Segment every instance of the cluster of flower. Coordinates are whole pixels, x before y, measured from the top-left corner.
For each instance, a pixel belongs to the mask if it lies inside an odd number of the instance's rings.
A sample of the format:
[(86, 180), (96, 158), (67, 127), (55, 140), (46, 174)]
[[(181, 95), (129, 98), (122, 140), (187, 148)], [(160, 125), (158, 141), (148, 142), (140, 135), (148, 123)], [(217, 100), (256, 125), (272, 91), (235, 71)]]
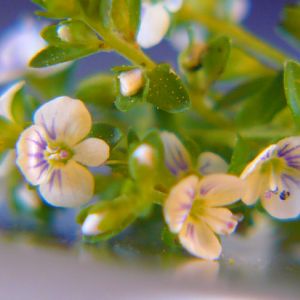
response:
[[(221, 252), (221, 245), (215, 234), (222, 235), (232, 234), (237, 226), (240, 216), (236, 216), (228, 209), (223, 207), (241, 200), (248, 205), (252, 205), (260, 198), (263, 206), (273, 217), (281, 219), (298, 217), (300, 210), (299, 192), (300, 182), (300, 137), (290, 137), (270, 146), (260, 154), (245, 168), (240, 177), (226, 174), (228, 166), (222, 158), (215, 154), (208, 152), (200, 154), (197, 166), (193, 168), (189, 152), (175, 135), (169, 132), (162, 132), (161, 137), (164, 147), (165, 164), (172, 175), (178, 178), (177, 184), (171, 188), (164, 202), (164, 216), (171, 232), (178, 234), (181, 244), (193, 255), (208, 259), (217, 259)], [(92, 119), (83, 102), (64, 96), (50, 101), (43, 105), (35, 112), (33, 124), (22, 132), (16, 145), (16, 163), (28, 183), (39, 188), (39, 192), (43, 199), (54, 206), (73, 207), (85, 204), (94, 196), (94, 180), (92, 174), (84, 166), (94, 167), (104, 164), (109, 157), (109, 146), (104, 140), (90, 137), (86, 138), (92, 128)], [(22, 87), (23, 83), (19, 82), (9, 89), (0, 99), (0, 116), (14, 123), (11, 111), (11, 102), (16, 92)], [(143, 143), (135, 151), (134, 155), (140, 164), (152, 165), (153, 147)], [(84, 235), (98, 234), (102, 217), (95, 215), (87, 217), (82, 226)], [(11, 149), (7, 159), (15, 159)], [(6, 170), (9, 164), (7, 161), (1, 163), (6, 165)], [(2, 165), (2, 175), (6, 174)]]

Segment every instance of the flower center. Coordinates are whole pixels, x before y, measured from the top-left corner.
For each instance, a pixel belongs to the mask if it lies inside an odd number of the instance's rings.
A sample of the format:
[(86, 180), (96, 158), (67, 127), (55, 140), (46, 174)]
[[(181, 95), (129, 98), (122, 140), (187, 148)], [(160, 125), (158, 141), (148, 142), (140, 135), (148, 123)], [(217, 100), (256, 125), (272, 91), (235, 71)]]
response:
[(64, 146), (56, 146), (48, 145), (45, 151), (45, 156), (48, 161), (48, 162), (55, 163), (64, 163), (64, 164), (69, 161), (72, 157), (73, 156), (73, 152), (68, 147)]
[(197, 218), (198, 216), (203, 214), (204, 212), (205, 207), (204, 202), (201, 198), (196, 198), (194, 202), (193, 203), (190, 213), (190, 216), (195, 217)]

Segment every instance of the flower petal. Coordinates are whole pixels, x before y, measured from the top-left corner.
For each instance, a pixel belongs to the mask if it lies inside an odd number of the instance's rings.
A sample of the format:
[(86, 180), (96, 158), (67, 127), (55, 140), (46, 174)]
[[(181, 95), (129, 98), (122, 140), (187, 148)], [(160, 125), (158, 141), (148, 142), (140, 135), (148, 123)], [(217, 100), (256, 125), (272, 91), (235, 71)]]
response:
[(198, 257), (210, 260), (218, 259), (221, 253), (222, 249), (221, 245), (219, 241), (211, 229), (203, 221), (190, 218), (188, 218), (184, 224), (183, 228), (181, 230), (179, 235), (179, 239), (184, 248), (194, 255)]
[(15, 121), (13, 119), (11, 108), (12, 102), (17, 92), (23, 87), (25, 83), (24, 81), (20, 81), (9, 88), (0, 98), (0, 116), (5, 118), (11, 121)]
[(44, 156), (44, 152), (47, 147), (46, 134), (43, 128), (37, 125), (33, 125), (23, 131), (17, 143), (17, 165), (25, 177), (27, 181), (33, 185), (37, 185), (43, 182), (47, 179), (49, 170), (49, 165), (47, 161)]
[(34, 118), (34, 122), (38, 125), (42, 126), (45, 130), (50, 139), (54, 140), (54, 141), (66, 143), (68, 146), (72, 146), (82, 140), (88, 134), (91, 129), (92, 124), (91, 115), (82, 101), (73, 99), (65, 96), (63, 97), (59, 97), (52, 100), (40, 107), (35, 114)]
[(139, 30), (137, 36), (137, 41), (140, 46), (144, 48), (149, 48), (158, 44), (159, 44), (166, 34), (169, 28), (170, 24), (170, 17), (163, 4), (159, 3), (154, 5), (146, 3), (144, 3), (142, 7), (141, 21)]
[(300, 189), (300, 179), (292, 178), (294, 177), (284, 174), (281, 176), (282, 182), (281, 181), (282, 189), (277, 192), (277, 193), (269, 191), (265, 191), (261, 196), (261, 201), (263, 206), (270, 215), (276, 218), (281, 219), (297, 218), (300, 214), (300, 203), (299, 199)]
[(206, 208), (204, 213), (201, 219), (206, 222), (213, 231), (218, 234), (223, 235), (228, 235), (232, 233), (235, 229), (238, 223), (238, 218), (234, 215), (232, 213), (229, 209), (223, 208)]
[(253, 161), (248, 164), (242, 173), (240, 177), (243, 179), (244, 179), (256, 170), (258, 170), (264, 162), (274, 156), (276, 151), (278, 150), (278, 146), (274, 144), (272, 145), (271, 145), (262, 151)]
[(183, 0), (164, 0), (164, 5), (166, 9), (170, 12), (174, 13), (178, 11), (182, 6), (183, 2)]
[(246, 204), (249, 205), (253, 205), (259, 198), (263, 189), (266, 185), (265, 186), (267, 179), (265, 176), (261, 176), (259, 170), (256, 170), (258, 171), (252, 173), (246, 177), (245, 182), (246, 186), (245, 188), (245, 192), (241, 200)]
[(173, 175), (177, 176), (178, 175), (182, 172), (186, 172), (189, 168), (191, 163), (190, 160), (190, 156), (188, 152), (184, 146), (181, 142), (176, 136), (175, 134), (168, 132), (162, 132), (161, 134), (161, 138), (164, 146), (165, 162), (167, 167)]
[(89, 236), (92, 236), (97, 235), (101, 233), (101, 231), (99, 228), (100, 223), (105, 215), (98, 213), (92, 213), (94, 214), (89, 214), (85, 219), (82, 225), (82, 229), (81, 227), (82, 234)]
[(164, 216), (166, 221), (172, 233), (178, 233), (182, 227), (184, 223), (187, 218), (194, 201), (196, 194), (196, 192), (199, 181), (198, 177), (192, 175), (182, 180), (176, 185), (172, 188), (168, 197), (166, 200), (164, 207)]
[(95, 138), (89, 138), (76, 145), (73, 149), (75, 154), (74, 155), (73, 159), (78, 162), (85, 165), (89, 166), (94, 167), (98, 166), (102, 164), (108, 159), (109, 155), (109, 145), (103, 140)]
[(92, 198), (94, 189), (94, 180), (92, 174), (84, 167), (72, 160), (70, 160), (65, 166), (52, 170), (52, 171), (47, 182), (40, 185), (40, 192), (44, 199), (49, 203), (54, 206), (67, 207), (72, 207), (79, 206), (88, 202)]
[(1, 157), (0, 164), (0, 178), (3, 177), (7, 176), (13, 169), (15, 165), (16, 155), (14, 150), (9, 150), (5, 152), (7, 153), (3, 153)]
[(284, 158), (288, 166), (293, 168), (299, 171), (300, 169), (300, 137), (296, 136), (297, 137), (292, 137), (286, 138), (282, 140), (277, 143), (278, 147), (278, 151), (277, 153), (278, 157), (280, 157)]
[(226, 161), (221, 157), (211, 152), (204, 152), (199, 155), (198, 159), (197, 170), (199, 170), (200, 174), (205, 175), (207, 175), (217, 173), (226, 173), (228, 169), (228, 165)]
[(212, 175), (209, 175), (203, 178), (200, 182), (199, 188), (200, 198), (205, 200), (204, 201), (207, 206), (214, 207), (228, 205), (237, 201), (242, 197), (244, 192), (245, 184), (241, 179), (235, 176), (223, 174), (216, 174)]

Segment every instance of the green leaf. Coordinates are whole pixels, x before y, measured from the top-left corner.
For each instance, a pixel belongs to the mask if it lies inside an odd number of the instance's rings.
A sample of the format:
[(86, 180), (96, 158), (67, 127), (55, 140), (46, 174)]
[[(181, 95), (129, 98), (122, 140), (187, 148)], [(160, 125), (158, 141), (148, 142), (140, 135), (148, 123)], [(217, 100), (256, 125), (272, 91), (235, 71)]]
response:
[(291, 39), (292, 42), (297, 42), (299, 45), (300, 39), (300, 4), (295, 4), (297, 5), (288, 5), (284, 8), (282, 16), (282, 20), (279, 28), (281, 33), (283, 33), (283, 36), (289, 38), (287, 39)]
[(123, 135), (121, 131), (117, 128), (111, 125), (102, 123), (97, 123), (95, 124), (94, 124), (91, 131), (90, 136), (102, 139), (108, 143), (111, 148), (115, 147), (117, 144), (121, 139)]
[(101, 50), (95, 46), (87, 47), (83, 46), (79, 47), (73, 47), (69, 46), (64, 48), (53, 46), (49, 46), (41, 51), (30, 61), (30, 66), (37, 68), (45, 67), (65, 62), (70, 61), (84, 57), (95, 53)]
[(50, 45), (60, 47), (64, 47), (71, 44), (72, 45), (82, 46), (89, 45), (90, 48), (93, 44), (94, 48), (101, 47), (103, 43), (99, 39), (96, 33), (87, 26), (83, 22), (79, 21), (63, 21), (56, 25), (51, 25), (46, 27), (42, 30), (41, 35)]
[(37, 12), (38, 15), (49, 18), (57, 18), (59, 19), (73, 17), (79, 14), (80, 11), (77, 0), (69, 0), (65, 1), (57, 0), (32, 0), (32, 2), (38, 5), (46, 11), (41, 11)]
[(287, 99), (288, 105), (293, 115), (296, 124), (299, 129), (300, 125), (300, 64), (294, 61), (289, 61), (285, 64), (284, 69), (284, 84), (285, 94)]
[(116, 98), (115, 77), (111, 75), (105, 74), (97, 74), (81, 81), (76, 91), (76, 97), (82, 100), (87, 103), (95, 104), (96, 105), (108, 107), (112, 106), (112, 105)]
[(173, 113), (181, 112), (186, 110), (190, 108), (190, 101), (189, 96), (186, 89), (178, 75), (171, 69), (169, 65), (165, 64), (162, 64), (147, 73), (148, 81), (149, 81), (148, 92), (146, 96), (146, 101), (153, 104), (158, 108), (165, 111)]
[(139, 25), (140, 12), (141, 8), (141, 0), (112, 0), (111, 16), (114, 24), (115, 29), (123, 36), (123, 38), (129, 41), (134, 41), (137, 29)]
[(236, 117), (236, 121), (239, 127), (247, 127), (259, 125), (263, 124), (268, 123), (272, 120), (274, 116), (286, 106), (286, 101), (283, 86), (283, 74), (279, 73), (277, 76), (272, 78), (264, 85), (251, 98), (244, 102), (239, 112)]
[(112, 0), (101, 0), (99, 4), (99, 15), (102, 26), (108, 29), (110, 28), (112, 20), (111, 19)]
[(205, 75), (206, 75), (206, 85), (208, 86), (212, 84), (215, 80), (219, 78), (224, 71), (226, 67), (229, 57), (231, 45), (229, 38), (222, 36), (211, 41), (208, 45), (207, 51), (203, 54), (202, 63)]

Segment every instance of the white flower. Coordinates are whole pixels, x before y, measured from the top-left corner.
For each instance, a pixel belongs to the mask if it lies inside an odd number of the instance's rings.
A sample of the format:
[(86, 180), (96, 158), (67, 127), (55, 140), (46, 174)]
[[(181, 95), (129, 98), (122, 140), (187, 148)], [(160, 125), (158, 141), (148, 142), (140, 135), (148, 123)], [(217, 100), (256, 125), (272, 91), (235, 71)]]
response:
[(242, 199), (247, 205), (252, 205), (260, 198), (263, 206), (269, 214), (276, 218), (283, 219), (299, 217), (300, 211), (300, 137), (290, 137), (280, 141), (276, 144), (270, 146), (260, 153), (245, 169), (240, 176), (247, 184), (245, 195)]
[(153, 148), (150, 146), (146, 144), (141, 144), (143, 145), (138, 146), (137, 149), (133, 152), (132, 157), (136, 158), (138, 162), (142, 165), (146, 165), (150, 167), (153, 166), (154, 157)]
[[(17, 83), (12, 86), (5, 92), (1, 95), (0, 100), (0, 117), (1, 117), (11, 122), (15, 123), (14, 116), (13, 118), (12, 111), (12, 102), (15, 96), (20, 90), (24, 86), (24, 82), (22, 81)], [(13, 168), (15, 164), (15, 151), (13, 150), (9, 150), (2, 154), (2, 157), (0, 163), (0, 177), (5, 177)]]
[(222, 248), (216, 234), (223, 235), (231, 234), (235, 229), (239, 220), (229, 210), (221, 206), (232, 204), (241, 198), (243, 191), (243, 181), (234, 176), (222, 174), (216, 174), (214, 175), (209, 175), (200, 180), (197, 176), (193, 175), (185, 178), (172, 188), (164, 205), (164, 216), (171, 232), (178, 234), (180, 242), (185, 249), (195, 256), (206, 259), (216, 259), (220, 256)]
[(228, 19), (230, 20), (238, 23), (244, 20), (248, 13), (250, 8), (250, 5), (249, 0), (225, 0), (218, 6), (217, 7), (217, 15), (222, 18)]
[[(185, 173), (192, 169), (192, 164), (190, 154), (182, 143), (177, 137), (176, 135), (170, 132), (165, 131), (160, 134), (164, 147), (165, 163), (167, 167), (172, 174), (176, 176), (180, 176)], [(216, 173), (227, 173), (228, 165), (223, 158), (213, 153), (209, 152), (204, 152), (199, 155), (197, 165), (196, 167), (198, 172), (202, 175), (206, 175)]]
[(91, 166), (98, 166), (104, 163), (109, 156), (109, 147), (103, 140), (95, 138), (90, 138), (84, 139), (91, 130), (92, 122), (91, 117), (83, 102), (66, 97), (59, 97), (45, 104), (36, 111), (34, 118), (34, 124), (25, 130), (21, 135), (17, 144), (17, 164), (27, 180), (30, 184), (38, 186), (41, 194), (46, 201), (53, 205), (67, 207), (77, 206), (87, 202), (93, 197), (94, 181), (92, 174), (82, 165)]
[(30, 18), (26, 18), (14, 27), (9, 30), (0, 40), (0, 84), (2, 84), (16, 79), (30, 73), (42, 76), (55, 73), (65, 68), (70, 63), (65, 63), (54, 66), (37, 69), (31, 68), (28, 65), (30, 59), (48, 44), (41, 38), (40, 33), (43, 24), (39, 24)]
[(141, 69), (134, 69), (129, 71), (123, 72), (118, 76), (120, 83), (120, 90), (122, 95), (125, 96), (132, 96), (136, 94), (143, 87), (144, 81), (143, 74)]
[(159, 44), (164, 37), (168, 31), (171, 21), (170, 17), (170, 13), (176, 12), (181, 8), (182, 4), (182, 0), (166, 0), (153, 4), (146, 2), (142, 4), (141, 20), (140, 27), (137, 36), (137, 41), (140, 46), (144, 48), (149, 48)]
[(83, 223), (81, 228), (82, 234), (86, 235), (87, 236), (92, 236), (100, 234), (101, 232), (99, 228), (99, 226), (104, 216), (103, 214), (97, 213), (92, 213), (94, 214), (89, 214), (85, 219)]

